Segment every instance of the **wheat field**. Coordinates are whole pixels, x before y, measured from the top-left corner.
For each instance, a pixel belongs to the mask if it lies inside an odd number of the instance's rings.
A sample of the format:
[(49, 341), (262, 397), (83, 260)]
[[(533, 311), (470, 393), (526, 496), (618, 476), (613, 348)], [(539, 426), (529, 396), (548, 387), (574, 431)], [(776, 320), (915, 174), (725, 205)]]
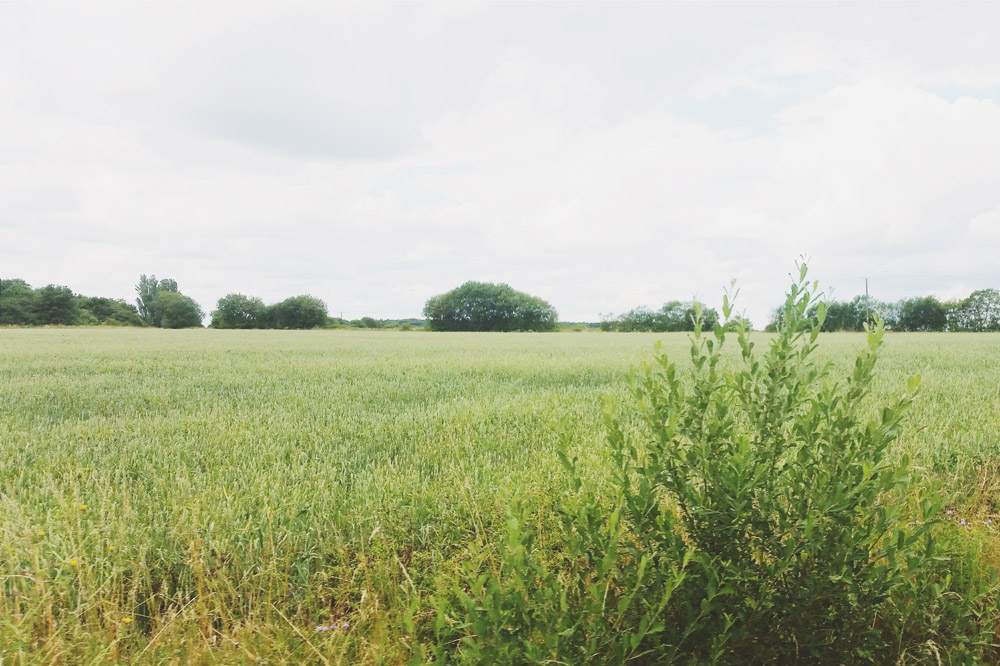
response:
[[(654, 340), (682, 360), (689, 346), (685, 334), (489, 334), (335, 331), (246, 331), (53, 328), (0, 331), (0, 664), (239, 663), (406, 664), (424, 625), (434, 613), (429, 600), (469, 558), (483, 556), (502, 537), (505, 511), (512, 502), (553, 503), (567, 486), (555, 449), (561, 436), (578, 452), (591, 484), (601, 486), (608, 468), (600, 406), (602, 400), (629, 401), (630, 373), (652, 354)], [(901, 392), (909, 375), (923, 375), (923, 391), (896, 446), (911, 457), (918, 476), (917, 492), (941, 497), (977, 565), (985, 572), (1000, 559), (994, 515), (1000, 491), (1000, 336), (985, 334), (889, 334), (880, 360), (876, 395)], [(819, 352), (845, 371), (861, 334), (824, 334)]]

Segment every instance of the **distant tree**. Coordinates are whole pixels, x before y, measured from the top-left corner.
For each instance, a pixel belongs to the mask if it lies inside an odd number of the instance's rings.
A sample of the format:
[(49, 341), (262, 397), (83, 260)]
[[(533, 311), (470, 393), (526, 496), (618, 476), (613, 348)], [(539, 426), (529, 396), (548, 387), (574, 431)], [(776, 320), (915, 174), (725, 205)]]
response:
[(828, 304), (826, 317), (823, 324), (822, 330), (827, 331), (850, 331), (857, 330), (861, 321), (863, 321), (864, 315), (860, 313), (853, 303), (849, 302), (833, 301)]
[[(890, 303), (886, 302), (874, 301), (875, 310), (883, 321), (887, 330), (899, 330), (899, 319), (901, 312), (901, 302)], [(863, 330), (862, 327), (857, 330)]]
[(160, 326), (160, 322), (158, 317), (154, 313), (155, 308), (154, 303), (159, 290), (159, 282), (154, 274), (147, 277), (144, 273), (140, 275), (139, 282), (135, 288), (138, 296), (136, 300), (137, 309), (141, 318), (149, 325), (156, 326)]
[(143, 326), (145, 323), (140, 316), (135, 306), (120, 299), (114, 299), (102, 297), (77, 297), (82, 312), (77, 323), (84, 324), (102, 324), (136, 326)]
[(639, 332), (652, 330), (656, 313), (644, 306), (639, 306), (619, 316), (617, 330), (621, 332)]
[(216, 310), (212, 312), (212, 318), (211, 327), (227, 329), (253, 329), (265, 327), (266, 322), (266, 307), (260, 298), (246, 296), (242, 294), (234, 293), (219, 299)]
[(651, 319), (651, 330), (657, 332), (675, 332), (693, 330), (694, 307), (693, 303), (686, 305), (679, 301), (669, 301), (658, 312), (654, 313)]
[[(767, 332), (774, 332), (780, 329), (786, 317), (786, 304), (782, 304), (773, 310), (769, 321), (764, 330)], [(810, 326), (814, 324), (817, 320), (817, 307), (814, 305), (806, 311), (805, 315), (806, 319)]]
[(737, 331), (741, 328), (747, 331), (752, 331), (753, 329), (751, 320), (747, 316), (740, 314), (734, 314), (726, 323), (726, 331)]
[(544, 300), (513, 289), (509, 285), (470, 281), (451, 291), (433, 297), (427, 301), (423, 311), (432, 331), (552, 331), (557, 329), (557, 314), (555, 308)]
[(267, 308), (265, 314), (265, 320), (268, 328), (289, 329), (301, 329), (324, 328), (327, 323), (327, 306), (322, 300), (308, 295), (301, 295), (288, 298)]
[[(178, 328), (194, 326), (200, 326), (204, 315), (199, 305), (191, 299), (181, 294), (176, 281), (172, 279), (157, 280), (156, 275), (141, 275), (138, 283), (135, 288), (138, 295), (136, 302), (139, 315), (147, 324), (155, 327)], [(168, 304), (173, 308), (169, 323), (163, 322), (166, 315), (164, 308)], [(199, 315), (197, 323), (186, 323), (178, 326), (178, 321), (191, 322), (195, 311)], [(161, 297), (170, 294), (182, 296), (189, 303), (171, 296)]]
[(959, 305), (956, 315), (957, 324), (960, 330), (971, 331), (1000, 331), (1000, 292), (996, 289), (984, 289), (975, 291)]
[[(866, 322), (872, 323), (876, 315), (883, 318), (889, 328), (890, 319), (895, 323), (895, 317), (886, 316), (894, 306), (882, 303), (866, 295), (857, 295), (850, 301), (828, 301), (827, 306), (827, 311), (822, 330), (827, 331), (862, 331)], [(816, 317), (816, 310), (814, 307), (809, 313), (810, 317)]]
[(180, 328), (201, 327), (204, 314), (200, 307), (193, 299), (175, 291), (159, 291), (154, 304), (155, 312), (159, 313), (162, 328)]
[(68, 287), (51, 284), (33, 291), (33, 300), (34, 322), (40, 325), (74, 325), (77, 321), (79, 314), (79, 307), (76, 297)]
[[(879, 301), (867, 295), (857, 295), (850, 301), (838, 301), (832, 300), (826, 302), (827, 310), (822, 327), (822, 331), (863, 331), (866, 323), (872, 324), (876, 315), (885, 322), (886, 329), (896, 329), (899, 305)], [(773, 311), (765, 330), (771, 332), (777, 330), (784, 317), (785, 306), (781, 305)], [(806, 314), (810, 323), (817, 321), (817, 306), (810, 307)]]
[(360, 328), (377, 329), (383, 328), (382, 321), (367, 316), (351, 322), (352, 325)]
[[(642, 306), (633, 309), (613, 319), (606, 316), (600, 325), (601, 330), (627, 332), (670, 332), (693, 331), (697, 302), (670, 301), (662, 306), (660, 310), (654, 311)], [(714, 308), (706, 308), (701, 305), (703, 325), (706, 329), (711, 329), (720, 321), (718, 313)]]
[(933, 296), (918, 297), (901, 301), (897, 329), (904, 331), (943, 331), (947, 324), (947, 312), (945, 306)]
[(945, 308), (947, 322), (945, 330), (953, 332), (962, 331), (960, 316), (962, 313), (962, 306), (965, 299), (954, 299), (941, 303)]
[(694, 322), (696, 315), (696, 307), (701, 305), (701, 312), (702, 322), (704, 330), (712, 330), (716, 324), (721, 323), (718, 312), (713, 308), (706, 307), (699, 302), (695, 301), (687, 304), (685, 311), (685, 330), (694, 330)]
[(0, 325), (35, 325), (34, 300), (33, 288), (22, 279), (2, 279), (0, 283)]

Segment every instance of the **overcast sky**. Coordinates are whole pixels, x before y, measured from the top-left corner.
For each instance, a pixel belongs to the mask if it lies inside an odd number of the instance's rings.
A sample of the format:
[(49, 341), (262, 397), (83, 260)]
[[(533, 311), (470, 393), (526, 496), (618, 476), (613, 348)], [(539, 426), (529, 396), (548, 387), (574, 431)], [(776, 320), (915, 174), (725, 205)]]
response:
[(305, 292), (325, 300), (334, 316), (419, 317), (425, 300), (469, 280), (500, 281), (551, 301), (563, 320), (597, 321), (602, 314), (697, 297), (715, 306), (731, 278), (743, 289), (738, 302), (759, 326), (778, 303), (799, 255), (810, 257), (811, 274), (843, 300), (864, 292), (866, 275), (873, 297), (888, 300), (931, 293), (946, 299), (1000, 283), (1000, 4), (612, 3), (389, 4), (349, 3), (4, 3), (0, 4), (0, 277), (68, 285), (77, 293), (132, 299), (139, 273), (172, 278), (207, 311), (226, 293), (241, 292), (272, 302)]

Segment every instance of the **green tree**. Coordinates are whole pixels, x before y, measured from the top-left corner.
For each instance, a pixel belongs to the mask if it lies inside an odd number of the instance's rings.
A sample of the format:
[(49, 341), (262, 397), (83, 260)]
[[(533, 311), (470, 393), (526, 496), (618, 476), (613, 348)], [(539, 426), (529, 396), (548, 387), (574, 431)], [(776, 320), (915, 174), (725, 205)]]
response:
[(823, 331), (849, 331), (858, 330), (859, 323), (863, 320), (863, 315), (859, 315), (858, 311), (853, 302), (831, 301), (828, 306), (826, 317), (823, 324)]
[(351, 325), (359, 328), (378, 329), (383, 328), (382, 322), (371, 317), (366, 316), (358, 320), (352, 321)]
[(120, 299), (114, 299), (102, 297), (79, 297), (78, 301), (81, 309), (81, 316), (77, 323), (91, 323), (118, 325), (137, 326), (143, 326), (145, 323), (139, 314), (135, 306)]
[[(147, 324), (156, 327), (177, 328), (195, 326), (201, 326), (201, 321), (204, 315), (199, 305), (188, 297), (183, 297), (192, 303), (179, 304), (184, 301), (169, 296), (161, 300), (160, 296), (166, 294), (174, 294), (183, 296), (180, 292), (176, 281), (172, 279), (157, 280), (156, 275), (141, 275), (138, 283), (135, 288), (138, 295), (136, 302), (139, 315)], [(171, 314), (170, 324), (164, 322), (165, 313), (164, 308), (167, 303), (174, 309)], [(177, 321), (192, 322), (195, 310), (199, 315), (197, 323), (186, 323), (177, 326)], [(190, 308), (193, 303), (194, 309)]]
[(238, 293), (233, 293), (219, 299), (216, 310), (212, 312), (212, 320), (211, 324), (212, 328), (235, 329), (253, 329), (265, 327), (265, 315), (267, 308), (259, 298), (246, 296)]
[(423, 311), (432, 331), (551, 331), (557, 329), (557, 313), (554, 307), (544, 300), (513, 289), (509, 285), (470, 281), (451, 291), (433, 297), (427, 301)]
[(896, 329), (904, 331), (943, 331), (947, 323), (947, 309), (933, 295), (903, 300), (900, 304), (900, 311)]
[(193, 299), (175, 291), (161, 291), (157, 295), (153, 305), (160, 318), (162, 328), (180, 328), (201, 327), (204, 314), (200, 307)]
[(975, 291), (961, 303), (956, 313), (956, 318), (959, 329), (967, 331), (1000, 331), (1000, 292), (996, 289), (983, 289)]
[(268, 328), (289, 329), (308, 329), (325, 327), (327, 322), (327, 306), (322, 300), (308, 295), (301, 295), (288, 298), (266, 309), (265, 318)]
[(72, 325), (76, 323), (79, 316), (79, 306), (76, 297), (68, 287), (51, 284), (33, 291), (33, 300), (34, 323), (41, 325)]
[(5, 279), (0, 282), (0, 325), (35, 325), (33, 288), (22, 279)]
[(712, 327), (720, 321), (717, 311), (710, 308), (706, 308), (696, 301), (684, 302), (674, 300), (664, 304), (660, 310), (654, 311), (642, 306), (629, 311), (615, 319), (602, 322), (601, 330), (615, 330), (623, 332), (670, 332), (693, 331), (696, 311), (700, 306), (704, 325)]
[(141, 318), (148, 324), (154, 326), (160, 326), (159, 318), (154, 313), (154, 304), (158, 291), (159, 282), (154, 274), (147, 277), (144, 273), (140, 275), (139, 282), (135, 288), (138, 296), (136, 300), (137, 309)]

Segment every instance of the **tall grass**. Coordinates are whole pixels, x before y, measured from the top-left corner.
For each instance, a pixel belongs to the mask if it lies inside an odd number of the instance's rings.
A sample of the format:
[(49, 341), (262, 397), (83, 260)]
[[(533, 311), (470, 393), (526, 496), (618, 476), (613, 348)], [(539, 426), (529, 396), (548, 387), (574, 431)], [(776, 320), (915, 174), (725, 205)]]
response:
[[(206, 663), (406, 663), (434, 628), (436, 599), (473, 564), (489, 566), (507, 532), (510, 505), (550, 506), (572, 485), (557, 459), (560, 437), (567, 437), (585, 483), (599, 494), (612, 469), (600, 407), (603, 398), (625, 399), (631, 369), (649, 357), (657, 338), (678, 359), (687, 352), (684, 335), (421, 334), (382, 332), (51, 330), (0, 330), (0, 657), (4, 664)], [(987, 335), (888, 335), (875, 390), (903, 385), (906, 375), (922, 373), (924, 390), (894, 451), (908, 453), (920, 475), (919, 491), (941, 497), (955, 519), (943, 525), (968, 561), (954, 564), (971, 589), (982, 589), (998, 554), (994, 527), (1000, 447), (1000, 338)], [(859, 334), (827, 335), (819, 352), (844, 368), (864, 341)], [(559, 544), (546, 540), (546, 512), (527, 515), (541, 535), (539, 546), (557, 551)]]

